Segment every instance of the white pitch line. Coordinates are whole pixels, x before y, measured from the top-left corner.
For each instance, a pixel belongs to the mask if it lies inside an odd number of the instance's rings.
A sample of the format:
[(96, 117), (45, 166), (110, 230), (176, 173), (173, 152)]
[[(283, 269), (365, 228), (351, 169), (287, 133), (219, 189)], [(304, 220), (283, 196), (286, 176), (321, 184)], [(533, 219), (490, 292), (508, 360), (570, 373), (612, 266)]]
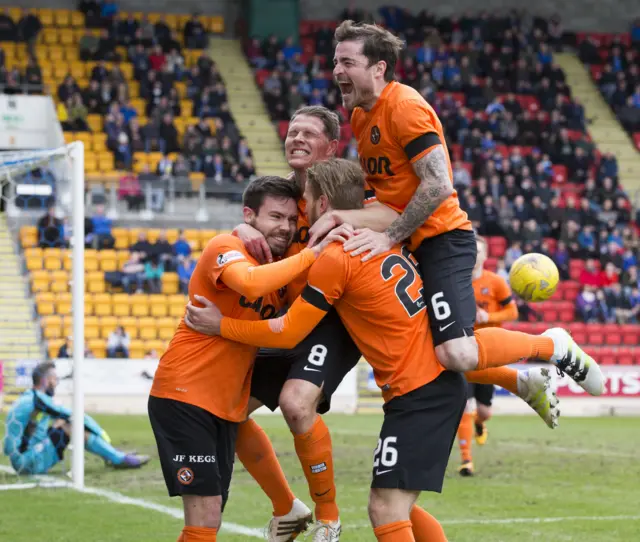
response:
[[(97, 496), (118, 504), (136, 506), (146, 509), (156, 511), (174, 518), (182, 520), (184, 518), (182, 509), (167, 506), (155, 503), (144, 499), (129, 497), (118, 492), (92, 487), (85, 487), (80, 490), (76, 489), (69, 481), (48, 475), (37, 475), (33, 477), (36, 481), (22, 484), (8, 484), (0, 486), (0, 490), (6, 487), (8, 489), (21, 489), (44, 488), (54, 487), (71, 489), (86, 494)], [(252, 528), (238, 524), (223, 521), (221, 530), (226, 532), (248, 536), (265, 540), (262, 529)], [(0, 465), (0, 472), (4, 472), (15, 474), (15, 471), (10, 467)]]

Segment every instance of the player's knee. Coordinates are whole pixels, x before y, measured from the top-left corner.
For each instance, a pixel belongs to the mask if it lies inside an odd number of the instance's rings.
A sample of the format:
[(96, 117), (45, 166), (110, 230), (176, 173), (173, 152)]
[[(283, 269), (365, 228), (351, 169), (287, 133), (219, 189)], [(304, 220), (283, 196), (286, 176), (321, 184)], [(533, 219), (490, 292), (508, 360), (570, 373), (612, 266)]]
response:
[(314, 385), (308, 382), (289, 380), (283, 389), (279, 399), (279, 405), (284, 417), (292, 431), (297, 434), (305, 433), (310, 430), (315, 419), (318, 402), (322, 391)]
[(440, 363), (447, 369), (452, 371), (461, 372), (471, 371), (476, 369), (478, 364), (478, 347), (473, 337), (466, 337), (464, 338), (454, 339), (441, 344), (436, 347), (436, 354)]
[(214, 529), (219, 529), (221, 524), (222, 504), (222, 496), (209, 496), (183, 495), (183, 505), (184, 509), (185, 525), (196, 527), (202, 527)]
[(402, 497), (401, 490), (372, 488), (370, 492), (368, 506), (368, 512), (371, 523), (375, 527), (398, 521), (402, 521), (409, 518), (410, 505)]

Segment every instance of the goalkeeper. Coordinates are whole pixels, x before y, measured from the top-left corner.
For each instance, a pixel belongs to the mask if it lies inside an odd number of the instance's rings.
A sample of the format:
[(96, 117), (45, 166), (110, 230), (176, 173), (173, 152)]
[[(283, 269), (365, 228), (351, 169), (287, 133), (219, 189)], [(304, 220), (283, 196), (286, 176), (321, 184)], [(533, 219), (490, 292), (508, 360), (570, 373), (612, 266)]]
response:
[[(12, 406), (7, 416), (4, 443), (4, 454), (8, 456), (15, 471), (19, 474), (44, 474), (63, 459), (63, 454), (70, 441), (72, 411), (55, 404), (53, 398), (58, 381), (55, 366), (52, 362), (42, 362), (34, 370), (32, 376), (33, 388), (24, 392)], [(135, 454), (128, 454), (113, 447), (107, 434), (89, 415), (84, 417), (85, 434), (85, 449), (101, 457), (109, 464), (117, 468), (138, 468), (149, 462), (149, 457)]]

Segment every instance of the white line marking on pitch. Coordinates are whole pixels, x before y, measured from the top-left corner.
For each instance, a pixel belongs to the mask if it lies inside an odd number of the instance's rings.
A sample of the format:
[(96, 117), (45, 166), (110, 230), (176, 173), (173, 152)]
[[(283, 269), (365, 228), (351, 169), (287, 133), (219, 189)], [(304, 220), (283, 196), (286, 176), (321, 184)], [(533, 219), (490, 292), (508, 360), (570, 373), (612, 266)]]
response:
[[(38, 475), (31, 477), (37, 481), (21, 484), (8, 484), (0, 486), (0, 490), (17, 488), (20, 489), (43, 488), (55, 487), (60, 488), (67, 488), (87, 494), (98, 496), (118, 504), (135, 506), (159, 512), (177, 519), (183, 520), (183, 509), (166, 506), (142, 499), (129, 497), (118, 492), (98, 488), (88, 487), (78, 490), (68, 481), (48, 475)], [(255, 538), (264, 539), (263, 532), (261, 529), (252, 528), (237, 524), (223, 521), (221, 530), (236, 534), (248, 536)], [(0, 465), (0, 472), (4, 472), (15, 474), (15, 471), (10, 467)]]

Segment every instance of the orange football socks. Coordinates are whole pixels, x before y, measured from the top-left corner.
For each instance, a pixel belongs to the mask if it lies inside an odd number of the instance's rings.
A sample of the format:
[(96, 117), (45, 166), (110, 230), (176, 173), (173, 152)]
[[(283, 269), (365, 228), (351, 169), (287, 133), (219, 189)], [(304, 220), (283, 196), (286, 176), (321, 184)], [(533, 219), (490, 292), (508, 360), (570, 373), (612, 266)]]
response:
[(411, 521), (398, 521), (374, 528), (374, 533), (378, 542), (415, 542), (415, 539), (413, 535)]
[(315, 504), (315, 514), (316, 520), (322, 520), (328, 522), (336, 521), (340, 517), (336, 501), (336, 490), (334, 476), (331, 439), (328, 428), (320, 416), (316, 416), (313, 426), (306, 434), (294, 434), (295, 448), (309, 486), (310, 495)]
[(514, 363), (526, 358), (534, 358), (549, 361), (554, 353), (554, 341), (549, 337), (528, 334), (494, 327), (477, 330), (475, 336), (479, 350), (477, 371), (493, 367), (498, 367)]
[(416, 542), (447, 542), (447, 538), (441, 525), (436, 518), (431, 515), (425, 510), (415, 504), (411, 511), (410, 518), (412, 525), (413, 534)]
[(270, 440), (264, 431), (252, 418), (239, 426), (236, 444), (236, 451), (238, 458), (246, 469), (257, 482), (272, 502), (274, 516), (283, 516), (291, 511), (295, 497), (290, 488)]
[(465, 378), (471, 383), (484, 384), (490, 384), (497, 385), (507, 390), (516, 395), (518, 394), (518, 388), (517, 384), (518, 378), (518, 370), (508, 367), (498, 367), (496, 368), (491, 368), (479, 371), (471, 371), (464, 373)]
[(462, 417), (457, 433), (461, 455), (462, 462), (472, 461), (472, 456), (471, 447), (473, 438), (474, 426), (474, 418), (473, 414), (469, 412), (465, 412)]
[(182, 531), (181, 535), (177, 542), (216, 542), (217, 529), (202, 527), (185, 526)]

